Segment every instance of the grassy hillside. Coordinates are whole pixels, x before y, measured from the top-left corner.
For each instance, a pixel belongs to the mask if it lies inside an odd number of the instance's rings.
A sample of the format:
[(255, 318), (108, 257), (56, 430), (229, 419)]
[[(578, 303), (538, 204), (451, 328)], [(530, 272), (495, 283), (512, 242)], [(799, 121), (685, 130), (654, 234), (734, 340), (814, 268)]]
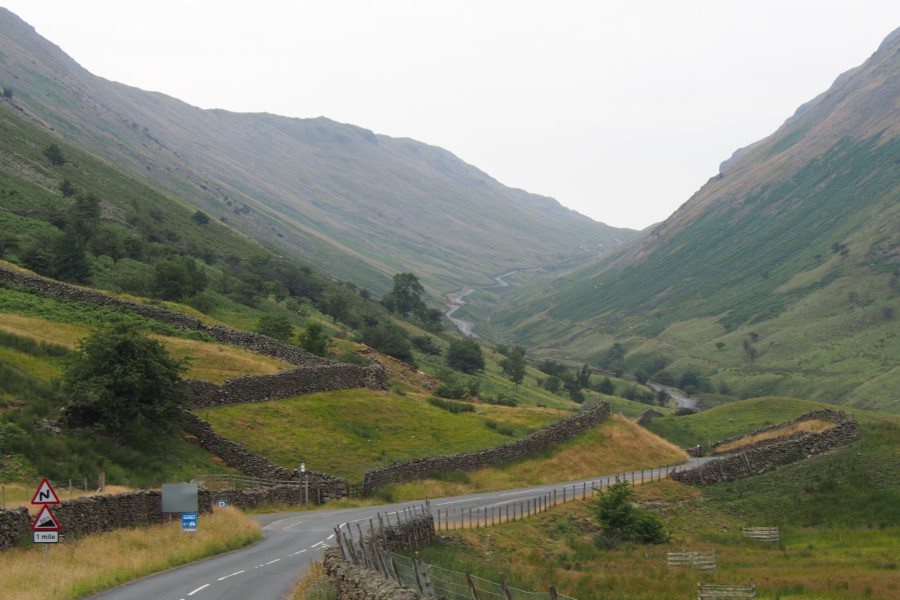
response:
[[(724, 583), (755, 583), (758, 598), (887, 599), (896, 598), (900, 494), (900, 422), (895, 416), (859, 415), (863, 438), (853, 446), (737, 482), (694, 489), (668, 480), (637, 487), (637, 502), (661, 516), (673, 539), (667, 544), (646, 546), (626, 544), (611, 548), (601, 539), (599, 526), (590, 503), (567, 504), (533, 519), (480, 530), (456, 532), (421, 552), (426, 562), (459, 571), (467, 571), (496, 582), (505, 579), (511, 587), (527, 590), (545, 590), (553, 583), (561, 593), (578, 598), (612, 597), (633, 600), (692, 596), (699, 580)], [(716, 440), (757, 425), (752, 419), (753, 412), (780, 403), (783, 416), (809, 411), (811, 403), (782, 398), (723, 407), (720, 415), (681, 417)], [(715, 550), (718, 567), (714, 573), (667, 569), (666, 552), (683, 550)], [(781, 543), (772, 546), (743, 539), (740, 528), (748, 525), (781, 527)]]
[(383, 293), (393, 273), (415, 269), (436, 296), (468, 283), (489, 284), (492, 276), (518, 268), (556, 265), (570, 260), (583, 261), (634, 232), (605, 226), (559, 205), (555, 200), (508, 188), (445, 150), (412, 140), (391, 138), (327, 119), (291, 119), (267, 114), (238, 114), (220, 110), (200, 110), (163, 95), (144, 92), (91, 75), (10, 12), (0, 10), (0, 82), (15, 94), (2, 104), (46, 124), (67, 140), (101, 156), (139, 179), (183, 198), (192, 205), (294, 258), (299, 258), (327, 273)]
[(891, 391), (900, 378), (900, 204), (896, 168), (900, 150), (896, 82), (900, 74), (900, 36), (892, 36), (865, 65), (839, 78), (831, 90), (804, 107), (777, 132), (734, 158), (672, 217), (616, 253), (553, 283), (523, 284), (504, 293), (500, 303), (474, 294), (468, 310), (484, 319), (489, 310), (493, 330), (512, 331), (513, 338), (549, 356), (563, 356), (602, 365), (605, 354), (617, 342), (627, 350), (620, 368), (633, 372), (651, 357), (659, 358), (676, 378), (691, 371), (706, 381), (706, 391), (739, 398), (781, 394), (864, 408), (898, 411), (900, 406)]

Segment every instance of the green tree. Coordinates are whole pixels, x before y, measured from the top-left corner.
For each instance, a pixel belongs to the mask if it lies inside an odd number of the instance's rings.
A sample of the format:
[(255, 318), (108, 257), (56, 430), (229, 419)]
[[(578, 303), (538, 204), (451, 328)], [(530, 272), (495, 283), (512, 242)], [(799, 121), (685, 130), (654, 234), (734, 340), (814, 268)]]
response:
[(614, 395), (616, 390), (614, 384), (609, 377), (604, 377), (600, 384), (597, 387), (597, 391), (605, 395)]
[(407, 272), (393, 275), (393, 288), (382, 300), (383, 305), (390, 311), (405, 317), (411, 313), (416, 314), (423, 314), (427, 309), (421, 297), (424, 293), (424, 289), (419, 280), (413, 273)]
[(502, 370), (517, 387), (521, 384), (524, 379), (527, 363), (524, 348), (517, 346), (507, 352), (505, 357), (499, 364)]
[(51, 275), (59, 279), (79, 283), (88, 283), (92, 273), (86, 254), (86, 246), (84, 238), (73, 228), (67, 228), (63, 235), (55, 238), (52, 250)]
[(362, 331), (361, 342), (380, 352), (396, 358), (409, 364), (415, 364), (411, 343), (402, 329), (388, 324), (380, 324), (375, 326), (365, 327)]
[(320, 356), (325, 356), (331, 343), (331, 339), (322, 325), (313, 321), (307, 326), (305, 330), (300, 336), (300, 344), (302, 348), (313, 354)]
[(452, 340), (446, 353), (445, 364), (449, 367), (468, 374), (473, 374), (484, 370), (485, 366), (485, 360), (480, 345), (473, 340), (469, 339)]
[(62, 150), (57, 143), (51, 143), (45, 148), (44, 152), (45, 156), (50, 160), (51, 164), (58, 166), (65, 165), (66, 159)]
[(173, 257), (157, 260), (154, 264), (153, 288), (156, 296), (165, 300), (180, 301), (201, 291), (206, 287), (207, 280), (205, 272), (191, 257)]
[(171, 357), (161, 342), (145, 337), (128, 324), (118, 324), (97, 331), (79, 343), (62, 380), (63, 390), (69, 398), (66, 413), (69, 423), (94, 426), (122, 439), (150, 441), (155, 436), (170, 429), (178, 423), (185, 397), (182, 375), (185, 369), (184, 362)]
[(627, 481), (621, 481), (612, 485), (598, 497), (595, 503), (596, 515), (603, 529), (607, 540), (614, 542), (621, 541), (627, 541), (641, 543), (666, 543), (669, 538), (659, 517), (655, 514), (645, 509), (640, 508), (633, 504), (632, 500), (634, 493), (631, 483)]
[(331, 317), (333, 322), (341, 321), (346, 322), (350, 314), (352, 304), (349, 292), (336, 288), (328, 289), (323, 295), (322, 302), (322, 311)]
[(273, 313), (267, 313), (260, 316), (257, 323), (256, 331), (261, 334), (283, 341), (288, 341), (293, 335), (294, 329), (287, 317), (281, 314)]

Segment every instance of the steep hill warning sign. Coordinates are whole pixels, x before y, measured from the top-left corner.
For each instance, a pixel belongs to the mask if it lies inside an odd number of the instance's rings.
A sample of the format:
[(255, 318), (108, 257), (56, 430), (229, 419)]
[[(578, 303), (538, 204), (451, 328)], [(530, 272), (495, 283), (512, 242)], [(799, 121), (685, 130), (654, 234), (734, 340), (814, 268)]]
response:
[(45, 505), (52, 504), (60, 504), (61, 502), (58, 496), (48, 480), (45, 478), (40, 485), (34, 495), (31, 501), (31, 504), (41, 504)]
[(60, 531), (60, 526), (55, 516), (48, 506), (44, 505), (37, 517), (32, 525), (32, 531), (38, 532)]

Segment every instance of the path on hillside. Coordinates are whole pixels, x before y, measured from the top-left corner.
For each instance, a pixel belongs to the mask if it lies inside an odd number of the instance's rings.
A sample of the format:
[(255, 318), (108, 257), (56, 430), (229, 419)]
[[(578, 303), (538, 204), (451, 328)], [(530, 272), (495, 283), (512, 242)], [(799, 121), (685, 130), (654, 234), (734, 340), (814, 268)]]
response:
[[(375, 519), (378, 513), (393, 514), (423, 503), (419, 501), (369, 507), (335, 510), (320, 510), (262, 515), (254, 517), (262, 526), (265, 539), (251, 547), (141, 579), (93, 597), (97, 600), (233, 600), (279, 600), (289, 593), (298, 577), (314, 562), (321, 561), (323, 547), (336, 546), (334, 530), (344, 525), (363, 525), (367, 528), (370, 519)], [(619, 479), (640, 481), (644, 478), (665, 477), (666, 467), (634, 473), (622, 473), (575, 481), (430, 500), (432, 511), (445, 510), (452, 507), (458, 511), (506, 506), (557, 492), (561, 498), (563, 488), (604, 487)], [(678, 469), (695, 467), (708, 459), (692, 459)], [(198, 526), (203, 527), (202, 515)]]

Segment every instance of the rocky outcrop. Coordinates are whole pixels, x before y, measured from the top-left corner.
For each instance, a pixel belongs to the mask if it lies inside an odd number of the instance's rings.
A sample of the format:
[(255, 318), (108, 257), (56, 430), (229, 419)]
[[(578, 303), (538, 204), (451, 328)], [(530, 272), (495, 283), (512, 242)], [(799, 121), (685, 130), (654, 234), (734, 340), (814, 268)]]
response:
[(602, 402), (585, 408), (575, 416), (562, 420), (521, 439), (481, 451), (428, 457), (390, 465), (366, 472), (364, 479), (364, 489), (367, 494), (378, 487), (388, 484), (426, 478), (437, 472), (466, 471), (473, 471), (527, 456), (547, 449), (556, 444), (567, 441), (603, 422), (611, 415), (608, 403)]

